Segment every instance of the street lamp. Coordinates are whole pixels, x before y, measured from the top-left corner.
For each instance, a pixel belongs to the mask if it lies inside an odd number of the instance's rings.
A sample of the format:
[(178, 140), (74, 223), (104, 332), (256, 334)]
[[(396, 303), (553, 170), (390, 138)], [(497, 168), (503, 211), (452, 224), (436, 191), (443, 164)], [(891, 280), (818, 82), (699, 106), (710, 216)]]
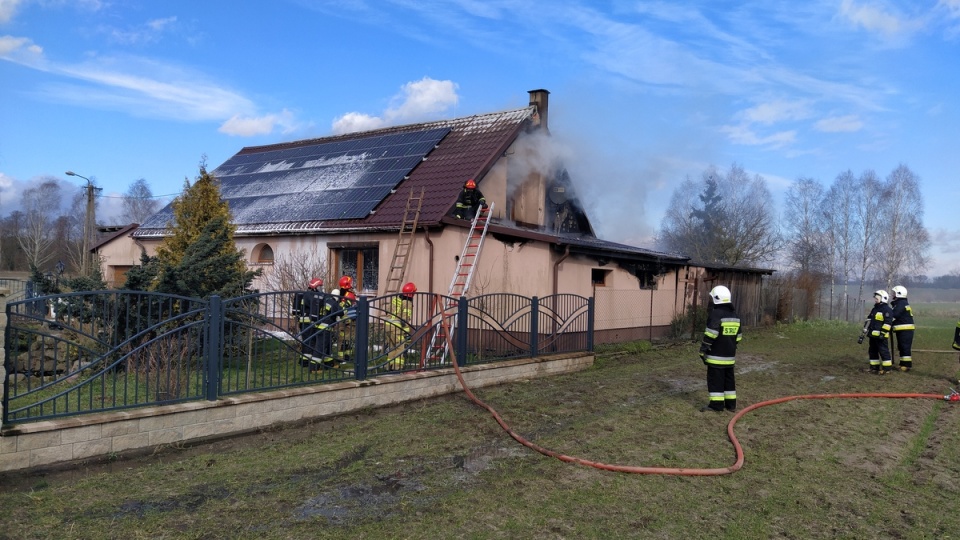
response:
[(87, 181), (86, 193), (87, 197), (86, 219), (84, 225), (84, 233), (81, 260), (81, 273), (85, 276), (89, 275), (89, 252), (93, 230), (95, 226), (95, 222), (94, 187), (92, 181), (88, 178), (84, 176), (68, 170), (65, 174), (69, 176), (73, 176), (81, 178)]
[(62, 260), (58, 260), (58, 261), (55, 267), (56, 273), (56, 287), (59, 291), (59, 281), (65, 270), (65, 265)]

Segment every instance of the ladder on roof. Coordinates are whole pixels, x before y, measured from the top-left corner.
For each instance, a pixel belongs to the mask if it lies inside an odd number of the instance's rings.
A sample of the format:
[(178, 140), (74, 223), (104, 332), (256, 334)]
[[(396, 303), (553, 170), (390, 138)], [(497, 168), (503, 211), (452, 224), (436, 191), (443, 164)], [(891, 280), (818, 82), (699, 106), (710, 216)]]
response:
[(474, 218), (462, 252), (460, 256), (449, 288), (448, 297), (442, 302), (434, 301), (433, 313), (434, 317), (439, 309), (441, 319), (449, 317), (449, 324), (439, 324), (431, 339), (426, 358), (427, 363), (432, 365), (445, 363), (450, 341), (447, 335), (451, 328), (457, 328), (457, 315), (459, 299), (467, 294), (475, 270), (478, 264), (480, 255), (494, 205), (492, 202), (487, 208), (481, 208)]
[(419, 196), (415, 196), (413, 189), (411, 189), (407, 202), (402, 223), (400, 228), (398, 240), (394, 250), (387, 277), (385, 295), (395, 294), (400, 292), (405, 275), (413, 249), (413, 242), (418, 223), (424, 195), (424, 190), (422, 186)]

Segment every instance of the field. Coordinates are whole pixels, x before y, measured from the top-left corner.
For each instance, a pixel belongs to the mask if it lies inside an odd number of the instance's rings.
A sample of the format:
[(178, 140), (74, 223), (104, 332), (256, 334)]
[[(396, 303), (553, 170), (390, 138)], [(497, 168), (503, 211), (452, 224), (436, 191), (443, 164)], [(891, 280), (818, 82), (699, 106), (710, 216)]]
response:
[[(875, 397), (796, 400), (750, 410), (733, 427), (746, 458), (742, 470), (720, 476), (684, 476), (617, 473), (546, 457), (512, 440), (485, 409), (458, 395), (292, 426), (188, 448), (163, 447), (148, 455), (124, 456), (62, 470), (33, 471), (0, 475), (0, 538), (713, 538), (960, 538), (960, 404), (939, 399)], [(513, 430), (537, 444), (560, 453), (609, 464), (689, 469), (730, 467), (737, 459), (726, 429), (734, 415), (698, 412), (706, 401), (705, 374), (692, 343), (652, 345), (641, 342), (600, 349), (595, 367), (580, 373), (477, 390), (475, 395), (496, 409)], [(882, 376), (866, 374), (866, 344), (857, 346), (858, 325), (816, 321), (747, 331), (736, 365), (741, 408), (780, 397), (816, 394), (947, 394), (957, 386), (958, 355), (949, 349), (960, 304), (915, 304), (918, 322), (913, 371)]]

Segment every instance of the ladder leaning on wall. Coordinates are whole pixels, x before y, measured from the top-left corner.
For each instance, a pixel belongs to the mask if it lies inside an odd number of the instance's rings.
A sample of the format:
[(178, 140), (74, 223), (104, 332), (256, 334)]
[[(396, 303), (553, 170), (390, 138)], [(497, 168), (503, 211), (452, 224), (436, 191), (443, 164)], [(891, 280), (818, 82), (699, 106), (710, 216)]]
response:
[(413, 249), (413, 242), (419, 218), (424, 195), (424, 190), (423, 186), (417, 197), (411, 188), (405, 210), (403, 221), (400, 228), (398, 240), (394, 250), (392, 260), (388, 272), (385, 291), (384, 295), (396, 294), (400, 291)]
[(433, 334), (424, 360), (428, 364), (433, 365), (446, 363), (446, 357), (449, 349), (447, 335), (449, 331), (457, 326), (457, 308), (459, 299), (467, 294), (475, 270), (479, 262), (479, 258), (488, 227), (494, 204), (492, 203), (487, 207), (479, 210), (471, 223), (471, 227), (455, 270), (449, 289), (447, 298), (441, 301), (439, 295), (434, 300), (432, 312), (435, 317), (439, 312), (442, 321), (446, 317), (446, 324), (437, 324), (436, 330)]

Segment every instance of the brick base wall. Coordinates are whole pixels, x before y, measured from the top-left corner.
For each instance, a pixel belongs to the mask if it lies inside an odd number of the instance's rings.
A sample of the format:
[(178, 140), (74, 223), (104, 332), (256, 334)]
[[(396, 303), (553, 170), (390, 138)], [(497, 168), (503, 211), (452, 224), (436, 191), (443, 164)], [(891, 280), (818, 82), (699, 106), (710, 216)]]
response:
[[(360, 382), (353, 381), (229, 397), (215, 402), (204, 401), (89, 415), (7, 426), (0, 430), (0, 471), (20, 470), (100, 457), (164, 445), (240, 434), (283, 423), (333, 416), (364, 408), (379, 407), (462, 391), (453, 368), (443, 370), (383, 376)], [(526, 359), (520, 359), (463, 368), (463, 377), (468, 387), (475, 388), (578, 371), (590, 367), (595, 359), (593, 353), (573, 353)]]

